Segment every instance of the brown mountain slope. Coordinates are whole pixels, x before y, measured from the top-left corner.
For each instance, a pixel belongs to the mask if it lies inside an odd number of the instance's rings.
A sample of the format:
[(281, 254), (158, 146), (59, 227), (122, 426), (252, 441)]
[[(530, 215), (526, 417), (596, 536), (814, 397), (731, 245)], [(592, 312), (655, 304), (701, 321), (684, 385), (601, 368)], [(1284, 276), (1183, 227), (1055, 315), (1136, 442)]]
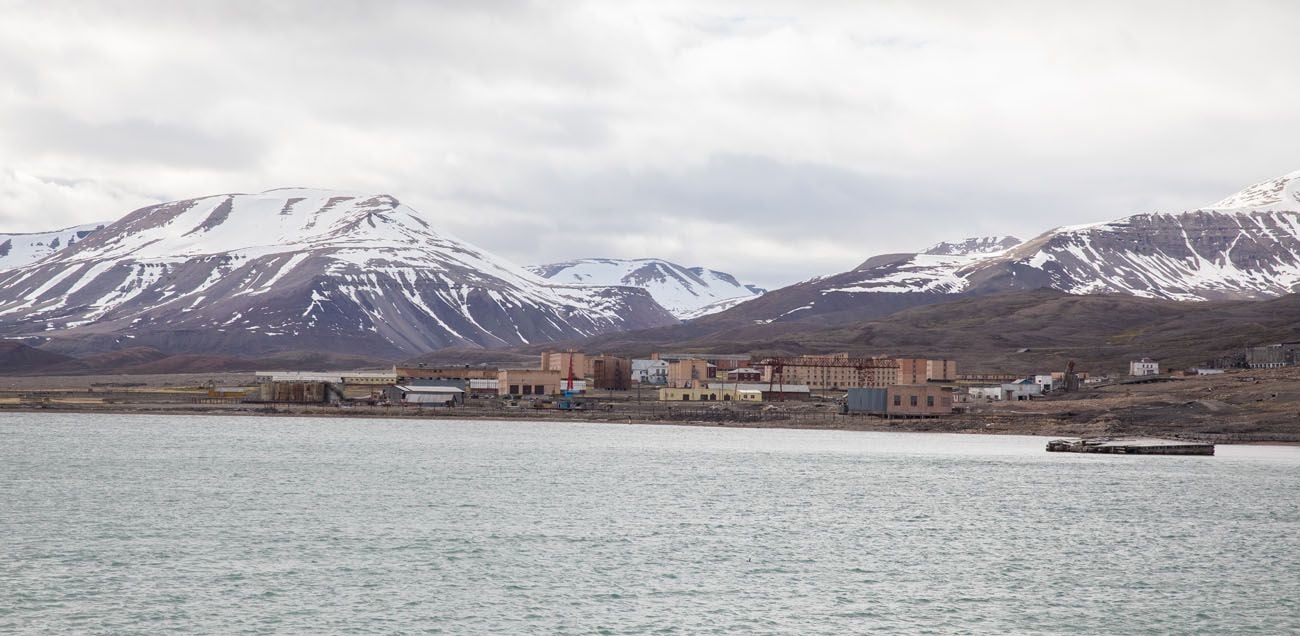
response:
[(804, 322), (758, 325), (718, 330), (678, 339), (681, 328), (648, 330), (592, 339), (580, 344), (586, 349), (642, 355), (651, 351), (747, 352), (759, 355), (784, 355), (846, 351), (864, 354), (916, 355), (954, 358), (964, 369), (1013, 372), (1062, 368), (1068, 360), (1076, 360), (1082, 368), (1097, 371), (1121, 371), (1130, 357), (1149, 355), (1161, 359), (1168, 366), (1186, 366), (1235, 352), (1246, 345), (1300, 339), (1300, 294), (1264, 301), (1183, 302), (1114, 295), (1070, 295), (1050, 289), (983, 296), (904, 310), (885, 317), (835, 326), (821, 326)]

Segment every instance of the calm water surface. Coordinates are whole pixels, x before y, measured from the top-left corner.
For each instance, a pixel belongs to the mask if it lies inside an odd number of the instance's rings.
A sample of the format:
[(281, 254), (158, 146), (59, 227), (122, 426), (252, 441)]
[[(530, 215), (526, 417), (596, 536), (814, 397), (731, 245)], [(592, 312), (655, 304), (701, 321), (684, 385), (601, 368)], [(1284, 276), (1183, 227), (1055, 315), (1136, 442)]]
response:
[(1300, 633), (1300, 447), (1220, 447), (1216, 458), (1047, 455), (1042, 438), (606, 425), (204, 417), (25, 415), (0, 415), (0, 633), (239, 633), (838, 634), (889, 631), (911, 633)]

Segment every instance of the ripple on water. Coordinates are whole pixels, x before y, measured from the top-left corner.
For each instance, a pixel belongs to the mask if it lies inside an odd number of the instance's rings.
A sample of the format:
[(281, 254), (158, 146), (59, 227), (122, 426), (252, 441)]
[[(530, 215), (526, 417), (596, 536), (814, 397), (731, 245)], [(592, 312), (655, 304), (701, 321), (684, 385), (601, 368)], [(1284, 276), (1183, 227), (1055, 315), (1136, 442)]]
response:
[(191, 417), (92, 416), (0, 415), (0, 619), (0, 632), (363, 632), (618, 634), (859, 633), (866, 631), (1001, 633), (1300, 633), (1300, 449), (1230, 447), (1214, 458), (1064, 456), (1044, 453), (1039, 438), (589, 425)]

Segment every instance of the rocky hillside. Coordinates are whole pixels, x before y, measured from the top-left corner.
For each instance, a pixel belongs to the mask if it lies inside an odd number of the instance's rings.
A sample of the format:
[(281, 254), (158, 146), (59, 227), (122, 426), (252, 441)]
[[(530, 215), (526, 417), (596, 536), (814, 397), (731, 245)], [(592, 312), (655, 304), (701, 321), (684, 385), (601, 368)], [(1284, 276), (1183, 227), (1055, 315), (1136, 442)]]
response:
[(767, 290), (751, 284), (743, 284), (730, 274), (700, 267), (684, 267), (671, 262), (658, 259), (611, 259), (589, 258), (530, 267), (534, 273), (556, 282), (572, 284), (613, 286), (622, 285), (645, 289), (661, 305), (678, 318), (685, 320), (722, 311), (758, 297)]
[(980, 238), (940, 244), (923, 252), (875, 256), (851, 271), (811, 280), (767, 293), (760, 302), (747, 303), (717, 317), (735, 323), (801, 320), (816, 315), (870, 319), (903, 308), (1004, 291), (1049, 288), (1072, 294), (1118, 293), (1140, 297), (1192, 301), (1272, 298), (1300, 290), (1300, 171), (1259, 183), (1204, 208), (1181, 212), (1140, 214), (1108, 222), (1057, 228), (1023, 243), (1009, 237)]
[(643, 290), (621, 287), (575, 286), (545, 280), (484, 250), (438, 231), (433, 221), (390, 196), (306, 189), (281, 189), (258, 194), (220, 195), (167, 203), (139, 209), (40, 262), (0, 272), (0, 334), (69, 354), (131, 346), (151, 346), (174, 353), (262, 354), (273, 351), (306, 350), (402, 357), (450, 346), (492, 347), (534, 343), (677, 322)]

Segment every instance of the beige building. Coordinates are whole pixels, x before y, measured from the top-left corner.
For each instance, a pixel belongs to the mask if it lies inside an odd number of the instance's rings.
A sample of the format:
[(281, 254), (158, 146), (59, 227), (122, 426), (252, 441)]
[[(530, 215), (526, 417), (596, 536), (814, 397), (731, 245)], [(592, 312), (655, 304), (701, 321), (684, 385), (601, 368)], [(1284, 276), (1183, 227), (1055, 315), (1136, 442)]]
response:
[(951, 414), (953, 406), (953, 392), (951, 387), (931, 384), (901, 384), (888, 387), (886, 395), (886, 411), (889, 415), (914, 416), (934, 416)]
[(571, 362), (574, 378), (586, 378), (590, 373), (588, 357), (585, 353), (576, 351), (542, 351), (541, 356), (541, 370), (557, 371), (567, 379)]
[(771, 383), (806, 385), (813, 390), (844, 390), (850, 388), (882, 388), (899, 382), (898, 366), (894, 360), (883, 358), (853, 358), (845, 353), (831, 355), (801, 356), (782, 360), (780, 364), (763, 364), (761, 382)]
[(763, 396), (760, 390), (720, 387), (687, 388), (668, 387), (659, 389), (659, 401), (703, 401), (707, 402), (712, 401), (762, 402)]
[(939, 360), (920, 358), (902, 358), (896, 359), (899, 369), (898, 384), (921, 384), (932, 381), (939, 381), (949, 382), (957, 380), (956, 361), (944, 359)]
[(562, 382), (560, 371), (529, 369), (506, 369), (498, 371), (497, 380), (497, 390), (499, 395), (530, 396), (540, 395), (542, 396), (560, 394)]
[(466, 366), (452, 366), (430, 367), (423, 366), (409, 367), (395, 366), (393, 373), (396, 382), (404, 384), (413, 382), (426, 381), (485, 379), (495, 379), (498, 373), (496, 369), (473, 368)]
[(716, 366), (701, 358), (672, 359), (668, 363), (668, 387), (687, 388), (695, 387), (715, 377), (716, 371)]

